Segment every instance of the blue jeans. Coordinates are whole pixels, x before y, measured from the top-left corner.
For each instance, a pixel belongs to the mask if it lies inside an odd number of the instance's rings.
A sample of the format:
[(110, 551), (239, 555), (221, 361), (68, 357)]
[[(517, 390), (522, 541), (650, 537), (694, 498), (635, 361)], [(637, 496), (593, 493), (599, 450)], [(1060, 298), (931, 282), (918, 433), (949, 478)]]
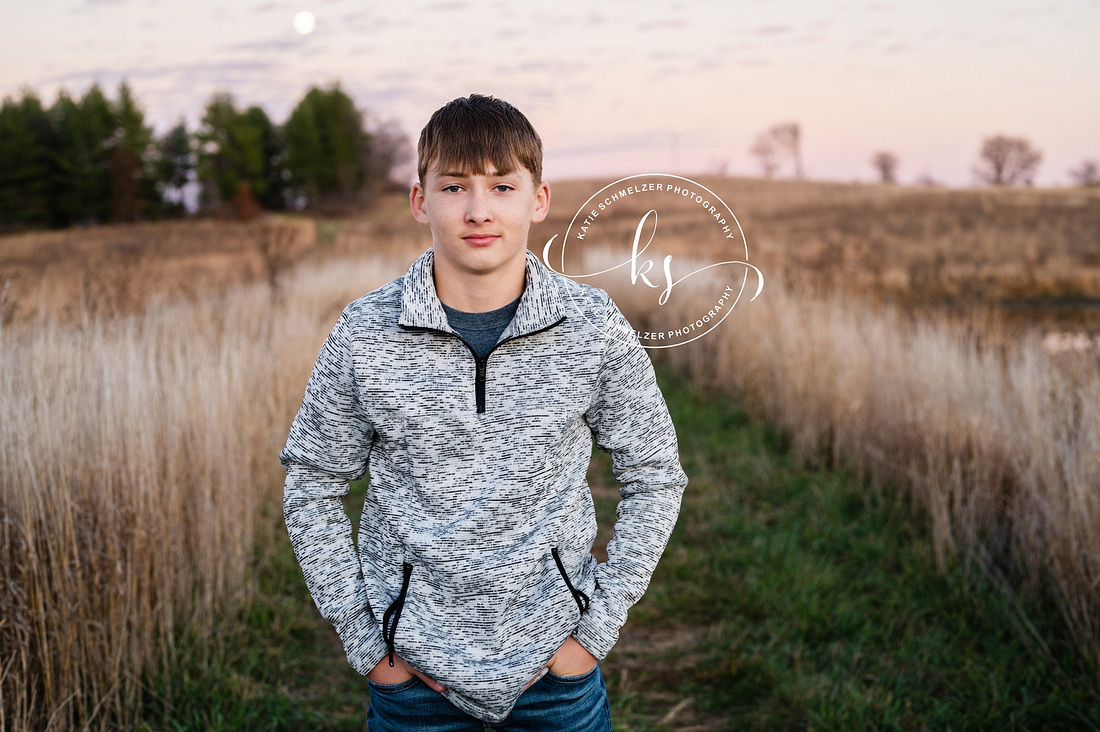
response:
[[(611, 732), (610, 708), (602, 675), (598, 666), (591, 671), (578, 677), (562, 677), (547, 673), (524, 692), (506, 720), (492, 728), (498, 732)], [(481, 732), (486, 728), (482, 722), (456, 708), (444, 697), (414, 677), (400, 684), (380, 685), (368, 680), (371, 698), (367, 714), (368, 732)]]

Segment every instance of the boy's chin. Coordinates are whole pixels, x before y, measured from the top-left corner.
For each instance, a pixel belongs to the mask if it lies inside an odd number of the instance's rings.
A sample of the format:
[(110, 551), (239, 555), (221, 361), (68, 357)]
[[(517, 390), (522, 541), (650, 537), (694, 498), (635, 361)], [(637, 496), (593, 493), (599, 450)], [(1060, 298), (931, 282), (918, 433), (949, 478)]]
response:
[(524, 259), (526, 247), (514, 250), (506, 248), (498, 242), (487, 246), (480, 246), (464, 245), (463, 249), (457, 252), (443, 251), (442, 256), (440, 248), (436, 246), (436, 259), (442, 259), (447, 263), (468, 271), (488, 272), (497, 270)]

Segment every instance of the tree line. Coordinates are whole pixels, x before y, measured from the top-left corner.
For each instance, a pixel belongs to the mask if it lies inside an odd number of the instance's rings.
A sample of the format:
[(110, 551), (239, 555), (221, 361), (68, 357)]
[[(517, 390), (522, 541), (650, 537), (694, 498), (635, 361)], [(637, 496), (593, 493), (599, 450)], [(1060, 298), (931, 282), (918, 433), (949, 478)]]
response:
[[(1043, 155), (1025, 138), (999, 134), (984, 138), (972, 171), (978, 182), (993, 186), (1032, 185)], [(795, 121), (775, 125), (757, 136), (749, 152), (756, 160), (765, 178), (772, 178), (785, 162), (789, 164), (794, 177), (800, 179), (805, 177), (802, 164), (800, 126)], [(879, 150), (872, 155), (870, 162), (883, 183), (896, 183), (900, 158), (889, 150)], [(1100, 163), (1093, 159), (1086, 159), (1068, 173), (1075, 184), (1082, 186), (1100, 186)], [(923, 177), (919, 183), (932, 183), (931, 178)]]
[(368, 131), (364, 113), (338, 85), (309, 89), (280, 126), (259, 106), (240, 107), (229, 92), (215, 93), (205, 106), (198, 128), (190, 131), (183, 119), (162, 135), (155, 134), (130, 86), (123, 81), (112, 99), (95, 83), (80, 97), (62, 91), (48, 108), (33, 90), (24, 90), (18, 98), (5, 97), (0, 107), (0, 231), (170, 217), (186, 214), (185, 189), (197, 186), (199, 206), (206, 212), (249, 217), (261, 210), (311, 209), (325, 211), (347, 210), (387, 183), (394, 167), (409, 158), (409, 139), (393, 124), (376, 125)]

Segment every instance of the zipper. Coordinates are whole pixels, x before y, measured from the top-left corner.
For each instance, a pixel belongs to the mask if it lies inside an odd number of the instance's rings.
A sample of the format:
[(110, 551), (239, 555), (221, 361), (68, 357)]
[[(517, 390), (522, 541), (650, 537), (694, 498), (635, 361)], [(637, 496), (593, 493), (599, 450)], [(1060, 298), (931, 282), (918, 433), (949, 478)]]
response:
[(590, 602), (589, 597), (582, 591), (574, 587), (565, 569), (557, 548), (551, 548), (551, 553), (556, 564), (558, 570), (565, 582), (582, 615), (586, 612)]
[(439, 333), (456, 338), (467, 347), (475, 361), (475, 394), (476, 412), (480, 414), (486, 412), (486, 398), (485, 394), (487, 378), (487, 364), (490, 355), (503, 344), (522, 338), (544, 332), (560, 324), (565, 320), (564, 316), (556, 321), (540, 329), (510, 337), (494, 345), (484, 357), (479, 357), (471, 345), (458, 333), (430, 327), (400, 325), (402, 329)]
[(395, 662), (395, 642), (398, 623), (403, 610), (410, 582), (413, 565), (407, 562), (403, 564), (403, 579), (401, 589), (397, 597), (384, 613), (382, 627), (382, 634), (387, 650), (389, 667), (393, 667)]
[(484, 358), (478, 358), (475, 354), (476, 364), (475, 389), (476, 410), (479, 414), (485, 412), (485, 392), (488, 353)]

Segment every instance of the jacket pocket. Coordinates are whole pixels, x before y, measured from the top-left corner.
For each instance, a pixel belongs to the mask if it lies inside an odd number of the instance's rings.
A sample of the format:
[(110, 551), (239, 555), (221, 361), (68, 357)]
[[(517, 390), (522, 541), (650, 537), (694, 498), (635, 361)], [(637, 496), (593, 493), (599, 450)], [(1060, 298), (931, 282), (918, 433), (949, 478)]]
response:
[(587, 611), (590, 601), (588, 596), (582, 591), (576, 588), (570, 579), (559, 554), (559, 550), (555, 547), (551, 549), (551, 553), (560, 574), (570, 592), (578, 607), (581, 616)]
[(395, 641), (398, 624), (402, 613), (407, 595), (412, 573), (413, 566), (406, 561), (403, 565), (403, 577), (401, 589), (397, 597), (383, 613), (382, 634), (387, 649), (389, 666), (393, 667), (395, 663)]

